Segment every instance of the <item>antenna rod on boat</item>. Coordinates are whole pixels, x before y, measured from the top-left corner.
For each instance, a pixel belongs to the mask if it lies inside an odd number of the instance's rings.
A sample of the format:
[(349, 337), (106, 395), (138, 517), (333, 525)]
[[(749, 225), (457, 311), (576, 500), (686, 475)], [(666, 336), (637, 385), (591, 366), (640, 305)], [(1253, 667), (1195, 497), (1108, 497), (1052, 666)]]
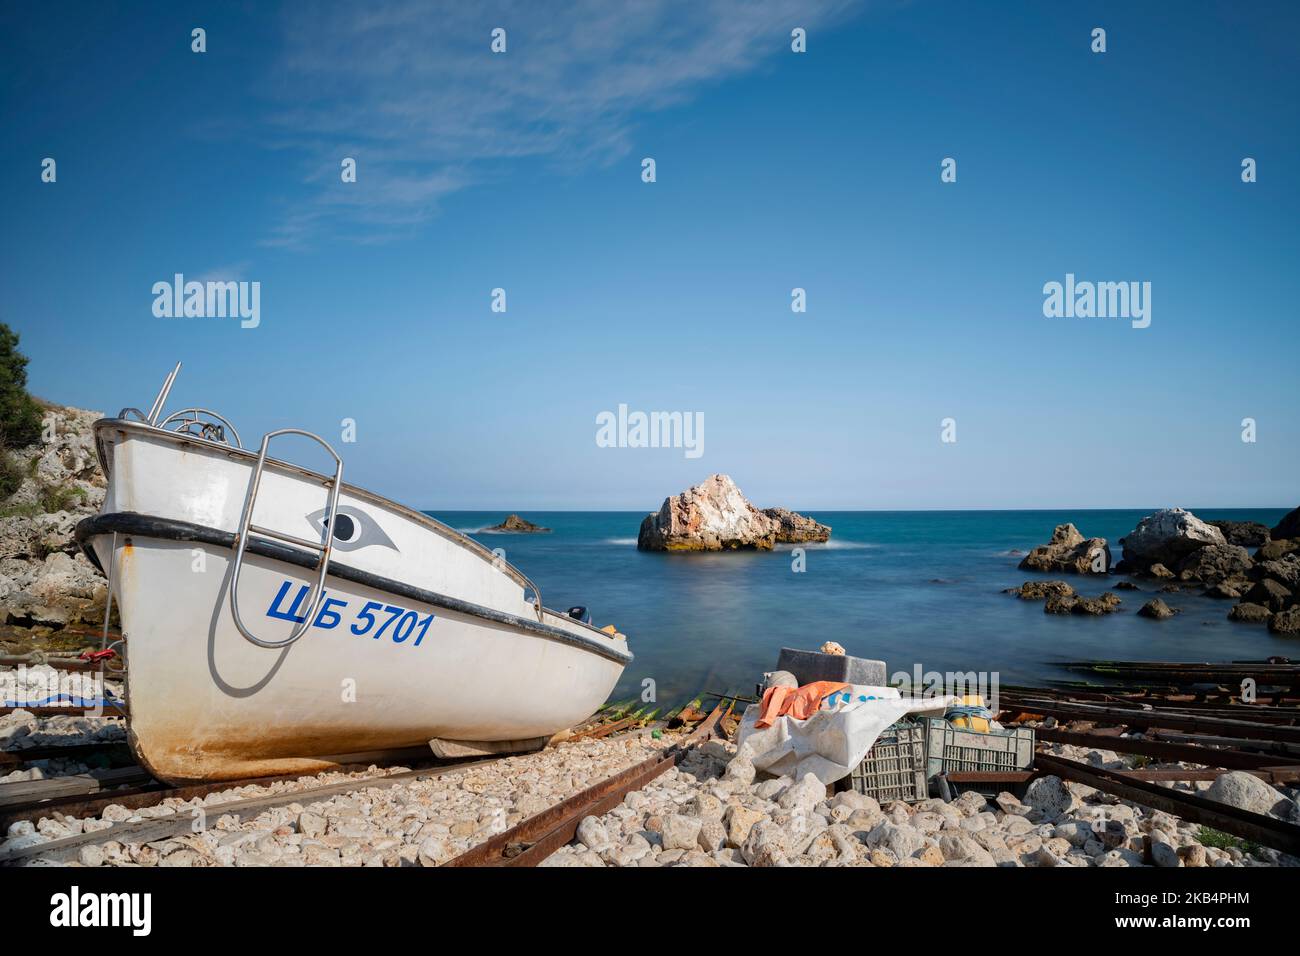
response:
[(148, 424), (154, 425), (164, 406), (169, 393), (182, 366), (178, 361), (175, 367), (165, 380), (159, 393), (151, 407), (148, 417)]

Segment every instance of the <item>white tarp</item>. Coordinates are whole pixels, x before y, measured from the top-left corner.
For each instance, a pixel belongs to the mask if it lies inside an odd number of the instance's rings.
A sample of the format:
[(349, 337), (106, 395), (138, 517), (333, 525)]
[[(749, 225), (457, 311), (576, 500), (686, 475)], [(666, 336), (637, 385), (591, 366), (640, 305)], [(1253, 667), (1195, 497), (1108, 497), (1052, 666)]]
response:
[(809, 772), (826, 785), (846, 776), (858, 765), (884, 729), (909, 713), (941, 716), (948, 707), (961, 702), (958, 697), (902, 698), (896, 688), (852, 685), (839, 693), (832, 705), (825, 702), (817, 713), (803, 721), (788, 716), (778, 717), (770, 727), (757, 729), (755, 725), (761, 711), (759, 704), (747, 706), (739, 728), (737, 741), (741, 753), (748, 751), (756, 770), (800, 780)]

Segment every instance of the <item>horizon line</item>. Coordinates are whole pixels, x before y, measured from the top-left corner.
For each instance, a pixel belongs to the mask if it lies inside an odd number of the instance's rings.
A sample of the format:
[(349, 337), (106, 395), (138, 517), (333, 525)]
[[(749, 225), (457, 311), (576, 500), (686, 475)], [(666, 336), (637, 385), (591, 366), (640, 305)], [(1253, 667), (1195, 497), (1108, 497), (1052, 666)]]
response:
[[(1055, 507), (1019, 508), (855, 508), (834, 507), (830, 508), (786, 509), (798, 512), (828, 511), (854, 513), (964, 513), (977, 512), (1000, 513), (1049, 513), (1063, 511), (1092, 512), (1115, 511), (1145, 511), (1152, 513), (1165, 509), (1161, 507), (1156, 508), (1127, 506), (1072, 508), (1068, 506)], [(438, 509), (424, 508), (416, 509), (425, 514), (437, 510), (448, 512), (492, 512), (502, 511), (508, 514), (521, 514), (526, 511), (553, 513), (591, 514), (596, 513), (623, 514), (628, 513), (642, 513), (644, 509), (621, 508), (597, 508), (585, 509), (540, 507), (527, 509), (509, 508), (468, 508), (461, 507)], [(1294, 510), (1297, 506), (1270, 506), (1232, 505), (1182, 509), (1194, 514), (1199, 511), (1263, 511), (1276, 510), (1287, 512)], [(648, 511), (644, 514), (653, 514), (657, 511)]]

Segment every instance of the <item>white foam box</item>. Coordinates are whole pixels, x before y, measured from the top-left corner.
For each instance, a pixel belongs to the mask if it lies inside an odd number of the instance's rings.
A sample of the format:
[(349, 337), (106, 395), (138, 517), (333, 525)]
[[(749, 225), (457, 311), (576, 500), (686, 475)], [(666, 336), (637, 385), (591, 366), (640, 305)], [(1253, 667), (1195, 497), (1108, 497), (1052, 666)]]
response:
[(887, 685), (887, 669), (884, 661), (860, 658), (848, 655), (835, 655), (789, 648), (781, 648), (776, 670), (785, 670), (793, 674), (800, 685), (818, 681), (836, 681), (845, 683), (883, 686)]

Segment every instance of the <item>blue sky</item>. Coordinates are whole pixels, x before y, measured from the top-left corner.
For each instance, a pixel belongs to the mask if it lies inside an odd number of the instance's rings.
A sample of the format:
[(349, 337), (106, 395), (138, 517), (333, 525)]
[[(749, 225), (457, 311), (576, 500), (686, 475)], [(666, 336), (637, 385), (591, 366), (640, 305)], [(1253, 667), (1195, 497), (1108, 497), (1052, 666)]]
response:
[[(731, 474), (756, 504), (809, 508), (1290, 507), (1300, 503), (1297, 121), (1300, 13), (1294, 4), (645, 2), (624, 8), (594, 0), (575, 4), (8, 4), (0, 12), (0, 319), (21, 332), (33, 392), (53, 401), (109, 411), (148, 403), (174, 361), (186, 363), (171, 404), (214, 406), (233, 419), (249, 444), (270, 428), (300, 425), (337, 440), (342, 418), (357, 420), (357, 443), (341, 445), (350, 479), (420, 508), (646, 509), (717, 470)], [(175, 274), (261, 282), (261, 324), (154, 317), (152, 285)], [(1043, 317), (1043, 284), (1069, 274), (1096, 281), (1150, 281), (1153, 322)], [(619, 407), (704, 414), (704, 450), (596, 447), (596, 415)], [(341, 183), (338, 163), (355, 156), (359, 181)], [(1258, 160), (1258, 183), (1241, 183), (1242, 157)], [(794, 26), (808, 29), (808, 53), (790, 52)], [(507, 29), (507, 53), (489, 52), (490, 30)], [(791, 313), (791, 288), (807, 289), (808, 312)], [(57, 159), (57, 183), (40, 182), (42, 158)], [(943, 158), (957, 159), (957, 183), (940, 183)], [(194, 26), (207, 29), (207, 53), (190, 52)], [(1107, 29), (1107, 53), (1089, 51), (1095, 26)], [(940, 442), (940, 420), (956, 419), (957, 442)], [(507, 313), (489, 309), (495, 287), (507, 289)], [(1257, 420), (1257, 442), (1240, 441), (1244, 417)], [(656, 159), (657, 183), (640, 181), (645, 156)]]

